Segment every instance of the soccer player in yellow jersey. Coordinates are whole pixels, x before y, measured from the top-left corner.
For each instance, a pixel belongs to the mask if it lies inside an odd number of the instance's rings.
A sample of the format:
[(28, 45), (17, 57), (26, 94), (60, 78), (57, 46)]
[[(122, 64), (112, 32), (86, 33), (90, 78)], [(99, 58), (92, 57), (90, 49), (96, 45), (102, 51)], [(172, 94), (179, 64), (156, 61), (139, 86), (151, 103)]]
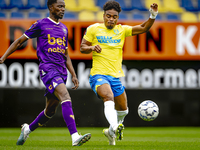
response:
[(104, 113), (107, 120), (110, 125), (108, 129), (103, 130), (104, 135), (109, 139), (109, 145), (115, 145), (115, 138), (122, 141), (123, 135), (123, 131), (124, 127), (123, 122), (124, 118), (128, 113), (127, 99), (126, 95), (125, 88), (122, 84), (119, 77), (125, 76), (122, 69), (122, 50), (124, 43), (125, 37), (132, 36), (146, 32), (150, 29), (153, 24), (158, 13), (158, 5), (154, 2), (150, 7), (150, 18), (146, 21), (140, 25), (133, 26), (123, 25), (117, 25), (118, 18), (121, 11), (121, 8), (118, 2), (114, 1), (107, 1), (103, 7), (104, 13), (103, 15), (104, 23), (97, 23), (92, 25), (88, 27), (84, 36), (82, 40), (80, 51), (83, 53), (88, 54), (92, 52), (93, 63), (92, 68), (90, 74), (90, 79), (89, 79), (91, 87), (98, 97), (103, 100), (104, 104)]

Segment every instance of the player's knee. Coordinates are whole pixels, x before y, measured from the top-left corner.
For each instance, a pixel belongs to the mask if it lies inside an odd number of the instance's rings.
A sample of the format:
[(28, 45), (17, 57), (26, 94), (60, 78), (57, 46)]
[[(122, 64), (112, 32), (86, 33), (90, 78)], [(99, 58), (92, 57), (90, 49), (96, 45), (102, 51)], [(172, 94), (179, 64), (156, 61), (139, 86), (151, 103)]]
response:
[(68, 92), (64, 93), (63, 93), (60, 100), (62, 101), (65, 100), (71, 100), (71, 98)]
[(123, 104), (115, 103), (115, 109), (121, 111), (126, 111), (128, 115), (129, 110), (128, 112), (128, 108), (127, 105)]
[(128, 114), (129, 111), (127, 106), (123, 106), (122, 105), (121, 110), (126, 112)]
[(54, 110), (49, 109), (51, 110), (46, 111), (46, 116), (51, 117), (56, 113), (56, 112), (55, 108)]
[(100, 96), (101, 98), (104, 102), (107, 101), (114, 101), (114, 97), (112, 93), (107, 93), (105, 94)]
[(51, 117), (56, 113), (57, 107), (56, 105), (52, 105), (48, 107), (45, 109), (45, 112), (46, 116)]

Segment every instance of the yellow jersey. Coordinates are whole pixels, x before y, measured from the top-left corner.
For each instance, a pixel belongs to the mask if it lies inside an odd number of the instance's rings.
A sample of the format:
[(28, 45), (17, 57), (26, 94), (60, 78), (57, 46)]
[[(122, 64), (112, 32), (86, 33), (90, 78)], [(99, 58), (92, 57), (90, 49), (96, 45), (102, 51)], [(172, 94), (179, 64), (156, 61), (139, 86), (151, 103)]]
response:
[(120, 25), (122, 24), (117, 25), (112, 29), (107, 29), (104, 23), (97, 23), (88, 27), (85, 34), (83, 38), (88, 41), (92, 43), (92, 46), (96, 45), (100, 46), (102, 50), (101, 53), (96, 53), (98, 52), (93, 51), (92, 57), (93, 61), (92, 68), (90, 72), (91, 75), (101, 74), (102, 75), (109, 75), (115, 77), (120, 77), (124, 76), (124, 74), (122, 68), (122, 61), (123, 53), (122, 49), (124, 44), (125, 38), (125, 37), (132, 36), (132, 27), (127, 25)]

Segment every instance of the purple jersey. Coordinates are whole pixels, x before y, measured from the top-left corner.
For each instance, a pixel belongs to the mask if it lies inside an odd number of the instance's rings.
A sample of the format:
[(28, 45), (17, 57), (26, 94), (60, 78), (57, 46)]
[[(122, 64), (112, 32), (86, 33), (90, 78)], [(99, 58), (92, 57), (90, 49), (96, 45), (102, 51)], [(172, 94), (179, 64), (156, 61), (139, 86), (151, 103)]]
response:
[(37, 56), (39, 60), (39, 69), (41, 74), (44, 72), (48, 72), (52, 70), (56, 70), (62, 74), (67, 75), (66, 63), (66, 59), (65, 52), (68, 45), (67, 43), (68, 31), (67, 27), (62, 23), (61, 22), (57, 23), (52, 20), (53, 19), (48, 18), (44, 18), (44, 19), (39, 20), (32, 25), (26, 32), (25, 30), (25, 35), (29, 38), (37, 38)]

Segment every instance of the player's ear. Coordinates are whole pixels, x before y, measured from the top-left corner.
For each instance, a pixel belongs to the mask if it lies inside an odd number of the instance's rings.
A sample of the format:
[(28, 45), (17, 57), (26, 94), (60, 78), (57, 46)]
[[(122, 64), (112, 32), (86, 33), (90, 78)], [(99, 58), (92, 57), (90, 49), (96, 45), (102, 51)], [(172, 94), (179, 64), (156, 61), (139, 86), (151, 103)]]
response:
[(53, 6), (51, 5), (49, 5), (49, 11), (52, 11)]
[(103, 20), (105, 21), (107, 17), (105, 12), (103, 15)]

